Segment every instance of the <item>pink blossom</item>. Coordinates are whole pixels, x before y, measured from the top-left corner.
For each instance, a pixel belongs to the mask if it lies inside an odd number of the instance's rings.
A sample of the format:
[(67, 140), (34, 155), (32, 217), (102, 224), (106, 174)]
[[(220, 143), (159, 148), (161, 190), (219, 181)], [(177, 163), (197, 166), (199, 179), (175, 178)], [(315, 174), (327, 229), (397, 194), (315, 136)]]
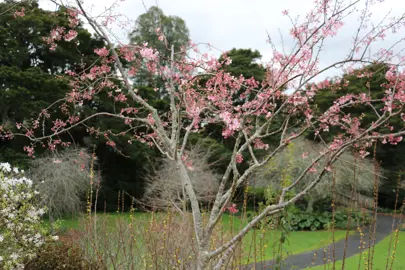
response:
[(154, 50), (150, 48), (145, 47), (140, 50), (140, 52), (141, 56), (147, 60), (156, 60), (157, 58), (157, 52), (154, 52)]
[(313, 118), (312, 111), (310, 108), (307, 108), (304, 112), (304, 114), (308, 120), (311, 120)]
[(34, 133), (32, 129), (28, 129), (25, 134), (25, 136), (30, 137), (31, 137), (35, 134)]
[(227, 207), (228, 211), (232, 214), (234, 214), (240, 211), (236, 208), (236, 204), (233, 203), (231, 206)]
[(236, 153), (235, 159), (236, 163), (240, 163), (239, 164), (243, 162), (243, 158), (241, 154), (239, 152), (237, 155)]
[(239, 119), (236, 118), (231, 115), (231, 113), (227, 112), (223, 112), (218, 116), (220, 116), (227, 126), (227, 129), (231, 130), (229, 131), (234, 131), (239, 129), (240, 127), (240, 123)]
[(115, 97), (114, 100), (117, 101), (124, 102), (128, 99), (127, 98), (124, 94), (121, 93)]
[(343, 140), (339, 138), (335, 138), (331, 145), (329, 146), (329, 150), (330, 149), (334, 151), (338, 149), (339, 149), (339, 147), (343, 144)]
[(121, 47), (120, 50), (121, 55), (123, 56), (125, 60), (130, 62), (134, 60), (135, 58), (135, 53), (134, 49), (128, 46), (123, 46), (125, 47)]
[(359, 153), (361, 158), (365, 158), (366, 156), (370, 154), (370, 153), (364, 150), (360, 150)]
[(289, 13), (289, 11), (287, 10), (283, 10), (282, 13), (284, 15), (288, 15)]
[(240, 211), (236, 208), (236, 204), (232, 203), (234, 204), (232, 204), (229, 206), (223, 208), (222, 210), (224, 213), (227, 209), (231, 214), (234, 214)]
[(104, 46), (103, 48), (99, 48), (94, 50), (95, 53), (101, 57), (106, 57), (109, 53), (109, 52)]
[(116, 143), (114, 141), (110, 140), (106, 142), (106, 144), (114, 148), (116, 147)]
[(51, 129), (52, 131), (56, 131), (66, 126), (66, 123), (59, 119), (55, 119), (57, 120), (53, 121), (53, 125), (54, 124), (52, 128)]
[(294, 104), (296, 106), (306, 104), (308, 101), (308, 97), (300, 95), (302, 94), (300, 93), (296, 93), (298, 94), (294, 94), (290, 99), (289, 102)]
[(54, 41), (58, 41), (62, 39), (65, 28), (63, 27), (59, 27), (59, 26), (54, 29), (52, 29), (49, 36), (48, 37), (44, 37), (42, 38), (44, 42), (50, 46), (50, 50), (53, 51), (56, 49), (57, 45)]
[(67, 9), (67, 12), (69, 16), (68, 22), (69, 20), (69, 27), (73, 28), (77, 26), (78, 26), (79, 22), (78, 15), (78, 11), (74, 9), (69, 9), (71, 8)]
[(303, 152), (305, 153), (302, 153), (301, 157), (304, 159), (308, 157), (308, 152)]
[(55, 29), (51, 30), (51, 31), (50, 35), (51, 39), (59, 41), (59, 39), (60, 41), (65, 30), (65, 28), (63, 27), (56, 27)]
[(70, 70), (66, 70), (65, 73), (70, 76), (76, 76), (76, 73)]
[(35, 158), (34, 154), (35, 152), (34, 148), (30, 146), (24, 146), (23, 149), (26, 153), (27, 151), (28, 156), (33, 157), (31, 158)]
[(135, 67), (131, 67), (128, 72), (128, 75), (131, 76), (135, 76), (137, 73), (137, 69)]
[[(33, 127), (34, 129), (38, 128), (40, 123), (39, 122), (38, 120), (34, 120), (33, 123)], [(1, 132), (1, 128), (0, 130)]]
[(41, 115), (44, 115), (45, 118), (50, 118), (50, 114), (49, 113), (46, 109), (42, 109), (41, 111)]
[(391, 145), (396, 145), (400, 142), (402, 141), (403, 137), (401, 136), (393, 137), (395, 136), (391, 135), (388, 137), (388, 141), (389, 141)]
[(71, 28), (78, 26), (79, 24), (79, 19), (77, 18), (70, 18), (68, 19), (69, 23), (69, 27), (73, 27)]
[(20, 17), (24, 17), (25, 15), (25, 9), (23, 6), (20, 11), (15, 11), (14, 14), (14, 18)]
[(269, 147), (269, 145), (264, 143), (263, 142), (263, 141), (259, 139), (255, 139), (254, 144), (254, 148), (259, 149), (263, 149), (267, 150)]
[(103, 65), (99, 67), (99, 72), (103, 74), (108, 73), (111, 71), (111, 67), (107, 65)]
[(146, 65), (149, 71), (149, 72), (154, 73), (155, 73), (157, 69), (157, 65), (156, 62), (148, 62)]
[(149, 115), (148, 113), (147, 119), (150, 125), (154, 125), (155, 123), (155, 121), (151, 113)]
[(78, 34), (77, 32), (73, 30), (69, 30), (68, 33), (67, 32), (64, 36), (65, 41), (69, 42), (76, 38), (76, 37)]
[(121, 114), (125, 113), (129, 114), (134, 113), (134, 114), (138, 112), (138, 109), (132, 107), (130, 108), (124, 108), (121, 110)]
[(181, 158), (181, 159), (186, 166), (189, 170), (193, 171), (194, 169), (192, 165), (192, 161), (190, 160), (188, 160), (188, 155), (184, 154)]

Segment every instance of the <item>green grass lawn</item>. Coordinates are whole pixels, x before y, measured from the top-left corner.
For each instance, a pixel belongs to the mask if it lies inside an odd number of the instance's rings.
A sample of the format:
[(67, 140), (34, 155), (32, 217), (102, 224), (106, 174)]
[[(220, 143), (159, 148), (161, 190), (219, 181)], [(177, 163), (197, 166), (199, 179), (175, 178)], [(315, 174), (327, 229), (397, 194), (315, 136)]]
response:
[[(391, 258), (389, 261), (388, 268), (386, 268), (387, 261), (387, 257), (392, 258), (394, 251), (395, 236), (396, 235), (392, 234), (392, 243), (391, 240), (391, 236), (389, 236), (379, 243), (374, 247), (374, 255), (372, 260), (372, 269), (370, 264), (368, 266), (368, 253), (364, 253), (356, 255), (346, 259), (344, 269), (359, 269), (363, 270), (367, 269), (380, 270), (386, 269), (401, 270), (405, 270), (405, 232), (399, 232), (397, 246), (395, 252), (395, 259), (393, 260), (392, 269), (391, 266)], [(333, 269), (332, 264), (325, 265), (309, 268), (307, 269), (316, 270), (324, 270)], [(335, 264), (335, 269), (342, 269), (342, 261), (337, 261)], [(391, 251), (388, 256), (388, 251), (391, 246)]]
[[(256, 235), (256, 249), (262, 249), (260, 250), (256, 250), (256, 261), (262, 261), (275, 259), (278, 256), (286, 257), (293, 254), (297, 254), (327, 246), (333, 242), (333, 234), (329, 231), (299, 231), (291, 232), (286, 238), (284, 244), (280, 245), (281, 231), (275, 230), (262, 233), (256, 230), (256, 231), (249, 232), (245, 239), (244, 248), (247, 254), (250, 254), (249, 258), (249, 262), (255, 261), (252, 250), (255, 246), (251, 245)], [(346, 235), (346, 231), (335, 231), (334, 236), (335, 242), (344, 239)]]
[[(63, 230), (70, 229), (80, 229), (83, 224), (84, 219), (84, 215), (81, 217), (76, 217), (74, 218), (70, 217), (66, 217), (58, 219), (57, 223), (59, 223), (59, 225)], [(129, 221), (130, 219), (130, 214), (128, 213), (110, 213), (106, 214), (102, 213), (97, 213), (97, 216), (102, 217), (108, 216), (108, 222), (112, 227), (114, 224), (116, 219), (121, 218), (128, 218)], [(133, 215), (136, 219), (141, 218), (145, 219), (149, 219), (151, 217), (150, 213), (140, 212), (134, 212)], [(49, 226), (50, 224), (49, 220), (45, 218), (44, 222), (44, 226)]]
[[(243, 263), (250, 263), (256, 261), (274, 260), (279, 254), (283, 257), (316, 249), (326, 246), (332, 243), (334, 238), (334, 242), (344, 239), (346, 236), (347, 231), (338, 230), (333, 233), (330, 231), (298, 231), (290, 232), (286, 237), (284, 243), (280, 245), (282, 234), (281, 230), (251, 230), (245, 237), (242, 244), (244, 256), (242, 260)], [(232, 217), (228, 215), (224, 215), (222, 222), (223, 226), (229, 231), (237, 232), (237, 229), (244, 225), (246, 222), (237, 217)], [(349, 230), (349, 234), (354, 233)]]
[[(331, 231), (302, 231), (290, 232), (286, 237), (284, 244), (280, 246), (281, 231), (277, 230), (252, 230), (247, 234), (242, 243), (242, 255), (240, 258), (241, 263), (247, 263), (257, 261), (270, 260), (274, 259), (277, 255), (286, 256), (312, 250), (329, 245), (333, 240)], [(235, 216), (224, 214), (222, 219), (218, 225), (219, 234), (224, 234), (231, 236), (238, 232), (238, 229), (245, 225), (247, 221)], [(75, 218), (67, 218), (59, 220), (63, 232), (69, 229), (81, 230), (83, 219)], [(109, 213), (107, 216), (107, 223), (113, 230), (116, 218), (128, 218), (130, 221), (130, 215), (127, 213)], [(152, 214), (148, 213), (136, 212), (133, 216), (135, 220), (146, 219), (150, 219)], [(335, 231), (334, 236), (336, 242), (346, 237), (346, 231)], [(164, 213), (153, 214), (158, 218), (165, 215)], [(101, 217), (105, 217), (105, 214), (97, 214)], [(49, 225), (49, 221), (45, 221), (45, 225)]]

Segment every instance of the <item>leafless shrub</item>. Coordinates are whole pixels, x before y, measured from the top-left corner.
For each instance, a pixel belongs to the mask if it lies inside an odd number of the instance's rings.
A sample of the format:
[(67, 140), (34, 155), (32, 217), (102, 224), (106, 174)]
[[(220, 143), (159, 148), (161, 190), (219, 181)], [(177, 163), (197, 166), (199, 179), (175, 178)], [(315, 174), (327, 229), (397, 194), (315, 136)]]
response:
[(181, 217), (177, 215), (163, 213), (160, 215), (155, 213), (145, 218), (134, 215), (128, 221), (128, 216), (118, 216), (112, 221), (110, 216), (98, 215), (82, 221), (86, 224), (80, 227), (86, 229), (76, 232), (72, 236), (79, 235), (81, 237), (75, 237), (76, 241), (84, 252), (86, 257), (90, 260), (96, 260), (106, 269), (195, 269), (196, 261), (196, 251), (194, 248), (193, 228), (191, 219)]
[(92, 160), (89, 154), (83, 149), (69, 149), (57, 154), (49, 154), (43, 157), (35, 159), (31, 162), (30, 176), (33, 180), (37, 189), (40, 193), (40, 201), (42, 205), (46, 206), (51, 220), (65, 214), (75, 214), (82, 210), (85, 203), (85, 195), (90, 186), (90, 180), (89, 173)]
[[(277, 154), (274, 159), (257, 172), (252, 179), (255, 187), (266, 187), (270, 186), (274, 190), (280, 190), (280, 187), (297, 178), (325, 148), (323, 144), (316, 143), (304, 138), (296, 140), (283, 151)], [(359, 194), (372, 197), (373, 193), (375, 174), (375, 168), (372, 160), (368, 158), (362, 158), (348, 151), (342, 154), (338, 160), (333, 166), (335, 181), (334, 192), (344, 197), (350, 198), (353, 190)], [(333, 173), (329, 172), (328, 174), (324, 175), (321, 181), (307, 194), (308, 207), (308, 211), (312, 211), (312, 205), (317, 201), (331, 196), (332, 188), (331, 190)], [(296, 190), (301, 190), (305, 186), (312, 181), (316, 174), (307, 173), (298, 186)], [(325, 165), (325, 160), (323, 158), (313, 170), (321, 170)]]
[[(195, 247), (195, 238), (193, 234), (193, 223), (191, 214), (187, 213), (183, 215), (169, 212), (151, 212), (153, 213), (140, 215), (136, 214), (113, 216), (100, 214), (96, 216), (86, 217), (81, 220), (80, 230), (71, 231), (65, 235), (65, 241), (72, 241), (80, 247), (88, 261), (97, 261), (105, 269), (119, 270), (126, 269), (197, 269), (197, 251)], [(230, 234), (217, 228), (213, 233), (214, 237), (210, 246), (214, 247), (231, 238)], [(230, 265), (238, 265), (237, 259), (241, 257), (239, 247), (233, 254), (226, 259), (226, 263)]]
[[(176, 162), (168, 159), (162, 159), (156, 168), (155, 166), (147, 179), (147, 184), (144, 196), (144, 201), (155, 209), (163, 210), (173, 208), (181, 212), (185, 210), (188, 200), (184, 190), (184, 184), (181, 179), (179, 170), (177, 167)], [(212, 168), (213, 164), (209, 162), (210, 152), (205, 149), (199, 144), (191, 147), (184, 156), (185, 163), (188, 164), (189, 176), (197, 197), (202, 202), (208, 202), (213, 199), (217, 190), (219, 181), (219, 177)]]

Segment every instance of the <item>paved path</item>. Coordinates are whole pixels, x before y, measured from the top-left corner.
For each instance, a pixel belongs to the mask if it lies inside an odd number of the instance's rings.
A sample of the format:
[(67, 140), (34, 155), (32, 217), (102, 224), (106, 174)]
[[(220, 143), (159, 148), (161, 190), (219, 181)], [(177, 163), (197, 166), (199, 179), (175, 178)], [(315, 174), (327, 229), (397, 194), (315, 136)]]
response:
[[(285, 270), (296, 269), (296, 270), (310, 267), (314, 261), (314, 266), (324, 264), (324, 255), (329, 256), (327, 259), (333, 260), (332, 250), (334, 246), (335, 254), (335, 261), (343, 259), (345, 247), (347, 244), (346, 253), (346, 258), (353, 256), (360, 252), (359, 246), (360, 244), (360, 234), (356, 233), (348, 237), (347, 243), (344, 239), (328, 246), (325, 254), (324, 248), (290, 256), (285, 259), (281, 269)], [(376, 223), (375, 243), (379, 242), (389, 235), (392, 231), (392, 226), (394, 219), (392, 216), (378, 215)], [(253, 269), (260, 270), (274, 269), (275, 261), (263, 261), (265, 262), (256, 263), (255, 268), (254, 265), (249, 265), (242, 268), (245, 270)], [(363, 239), (366, 243), (366, 248), (368, 248), (370, 231), (367, 226), (364, 233)], [(397, 217), (395, 224), (397, 226), (399, 217)], [(314, 256), (315, 252), (318, 256)], [(371, 233), (372, 237), (373, 233)]]

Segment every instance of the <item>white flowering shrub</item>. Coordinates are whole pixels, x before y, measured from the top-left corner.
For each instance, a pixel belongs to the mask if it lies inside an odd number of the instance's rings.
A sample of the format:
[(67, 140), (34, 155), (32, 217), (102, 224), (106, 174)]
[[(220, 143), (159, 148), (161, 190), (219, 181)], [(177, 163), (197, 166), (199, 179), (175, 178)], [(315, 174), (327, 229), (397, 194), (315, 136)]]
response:
[(46, 239), (46, 229), (41, 224), (41, 218), (45, 211), (41, 208), (37, 208), (34, 203), (37, 193), (33, 188), (31, 180), (23, 176), (24, 172), (12, 167), (7, 163), (0, 163), (0, 269), (23, 269), (24, 265), (23, 263), (35, 257), (37, 251), (44, 243)]

